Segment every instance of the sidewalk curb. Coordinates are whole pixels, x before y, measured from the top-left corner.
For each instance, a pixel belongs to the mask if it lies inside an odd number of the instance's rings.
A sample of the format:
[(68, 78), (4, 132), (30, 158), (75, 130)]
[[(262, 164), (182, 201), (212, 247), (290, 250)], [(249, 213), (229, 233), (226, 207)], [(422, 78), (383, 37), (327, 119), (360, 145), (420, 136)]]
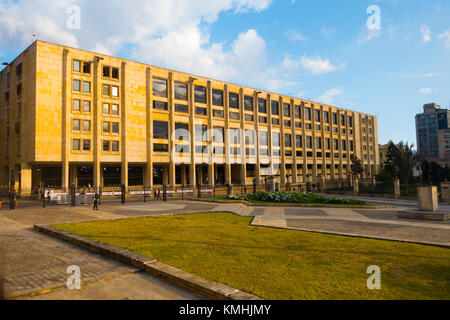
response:
[(192, 291), (207, 298), (215, 300), (262, 300), (261, 298), (216, 282), (210, 281), (186, 272), (182, 270), (163, 264), (154, 259), (137, 254), (133, 252), (86, 238), (48, 226), (33, 225), (35, 230), (48, 235), (81, 247), (90, 251), (135, 267), (144, 271), (156, 277), (161, 278)]

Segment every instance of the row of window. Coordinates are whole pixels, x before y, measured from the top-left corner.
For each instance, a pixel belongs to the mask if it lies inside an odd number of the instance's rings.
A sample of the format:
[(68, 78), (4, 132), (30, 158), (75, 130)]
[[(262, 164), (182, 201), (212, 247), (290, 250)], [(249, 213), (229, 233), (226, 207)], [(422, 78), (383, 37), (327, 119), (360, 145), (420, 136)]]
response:
[[(72, 110), (75, 112), (79, 112), (90, 113), (91, 111), (91, 101), (87, 100), (83, 100), (75, 99), (73, 101)], [(117, 104), (104, 103), (103, 106), (102, 111), (104, 115), (108, 115), (117, 116), (119, 115), (119, 105)]]
[[(72, 150), (75, 151), (91, 151), (91, 140), (89, 139), (73, 139), (72, 142)], [(104, 140), (103, 142), (103, 146), (102, 150), (105, 152), (119, 152), (119, 141), (110, 141)]]
[[(73, 72), (75, 72), (83, 74), (90, 75), (92, 70), (91, 69), (92, 62), (88, 62), (79, 60), (73, 60), (73, 64), (72, 68)], [(108, 66), (103, 66), (102, 69), (102, 76), (105, 78), (109, 78), (118, 80), (119, 78), (119, 68), (112, 67)]]

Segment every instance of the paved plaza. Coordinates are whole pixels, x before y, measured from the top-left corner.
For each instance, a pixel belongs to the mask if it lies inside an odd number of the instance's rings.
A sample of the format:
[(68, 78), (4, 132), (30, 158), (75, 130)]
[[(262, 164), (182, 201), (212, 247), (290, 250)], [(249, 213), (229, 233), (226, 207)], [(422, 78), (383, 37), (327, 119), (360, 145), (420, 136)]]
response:
[[(197, 212), (232, 212), (239, 215), (255, 217), (252, 224), (258, 226), (294, 229), (335, 234), (339, 234), (443, 245), (450, 245), (450, 222), (436, 222), (398, 219), (396, 212), (402, 208), (410, 208), (417, 204), (411, 201), (382, 200), (372, 199), (374, 203), (393, 206), (376, 209), (306, 208), (287, 206), (263, 207), (253, 207), (242, 204), (208, 203), (199, 201), (137, 202), (124, 205), (112, 203), (101, 206), (100, 211), (94, 211), (89, 207), (50, 207), (44, 208), (32, 203), (23, 203), (21, 208), (14, 211), (0, 209), (0, 248), (2, 256), (2, 268), (7, 292), (12, 299), (196, 299), (203, 298), (184, 289), (139, 271), (135, 268), (103, 257), (39, 233), (32, 229), (33, 225), (43, 225), (89, 221), (107, 220), (173, 214), (185, 214)], [(70, 291), (66, 287), (67, 274), (66, 268), (74, 264), (81, 268), (83, 285), (81, 290)]]

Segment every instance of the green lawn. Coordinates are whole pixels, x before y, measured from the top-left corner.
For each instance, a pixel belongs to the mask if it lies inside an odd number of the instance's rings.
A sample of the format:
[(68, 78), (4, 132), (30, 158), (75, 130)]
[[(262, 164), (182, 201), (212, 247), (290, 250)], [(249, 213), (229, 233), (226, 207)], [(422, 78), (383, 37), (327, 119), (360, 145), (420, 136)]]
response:
[[(267, 299), (450, 299), (450, 250), (442, 248), (385, 241), (354, 238), (251, 226), (252, 217), (242, 217), (226, 213), (202, 213), (186, 215), (157, 217), (60, 225), (54, 227), (76, 234), (133, 251), (213, 281), (222, 283)], [(367, 289), (366, 282), (369, 275), (365, 272), (370, 265), (379, 265), (382, 272), (382, 289), (373, 291)]]

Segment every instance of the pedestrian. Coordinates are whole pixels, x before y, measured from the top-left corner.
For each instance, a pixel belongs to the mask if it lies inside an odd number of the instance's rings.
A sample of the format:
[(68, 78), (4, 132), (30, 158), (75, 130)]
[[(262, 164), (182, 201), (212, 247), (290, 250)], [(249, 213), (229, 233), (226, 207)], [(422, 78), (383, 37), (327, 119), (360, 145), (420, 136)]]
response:
[(96, 192), (93, 197), (94, 207), (93, 209), (97, 211), (99, 210), (99, 202), (100, 198), (98, 193)]
[(155, 188), (154, 193), (154, 200), (157, 200), (157, 191)]
[(161, 200), (161, 191), (162, 190), (158, 189), (158, 200)]
[(49, 190), (47, 193), (47, 198), (48, 204), (51, 204), (51, 195)]

